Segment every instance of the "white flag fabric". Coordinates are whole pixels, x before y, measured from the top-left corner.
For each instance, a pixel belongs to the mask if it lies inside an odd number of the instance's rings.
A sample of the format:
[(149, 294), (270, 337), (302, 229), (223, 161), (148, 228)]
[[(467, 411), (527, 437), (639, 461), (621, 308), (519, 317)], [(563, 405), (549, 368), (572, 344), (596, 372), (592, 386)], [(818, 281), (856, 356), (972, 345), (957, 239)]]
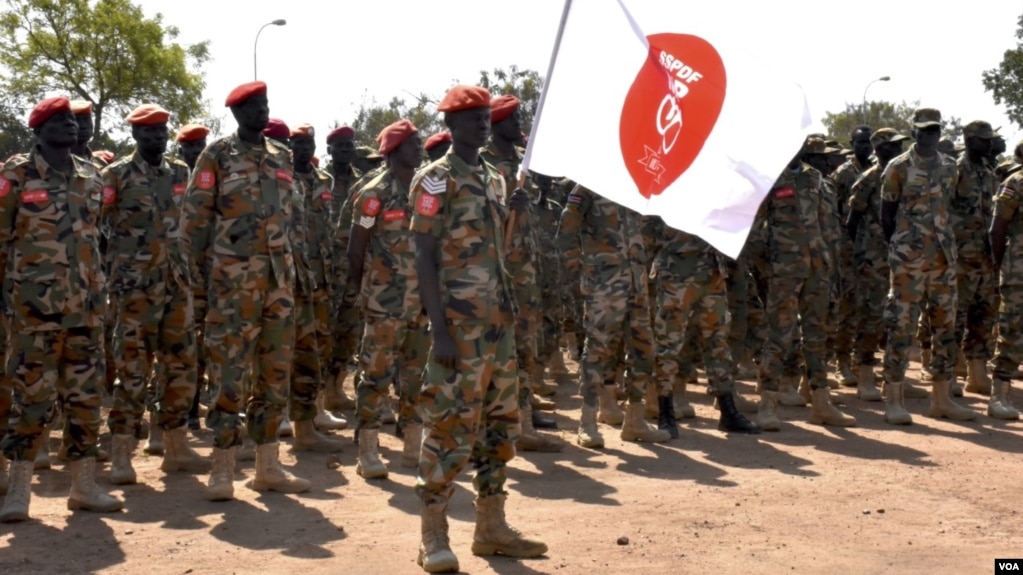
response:
[(656, 11), (634, 13), (624, 0), (568, 0), (522, 168), (571, 179), (613, 201), (647, 215), (660, 215), (669, 226), (697, 235), (725, 254), (735, 258), (743, 247), (758, 208), (774, 181), (801, 147), (811, 120), (803, 89), (754, 57), (718, 23), (700, 21), (700, 13), (691, 2), (656, 2)]

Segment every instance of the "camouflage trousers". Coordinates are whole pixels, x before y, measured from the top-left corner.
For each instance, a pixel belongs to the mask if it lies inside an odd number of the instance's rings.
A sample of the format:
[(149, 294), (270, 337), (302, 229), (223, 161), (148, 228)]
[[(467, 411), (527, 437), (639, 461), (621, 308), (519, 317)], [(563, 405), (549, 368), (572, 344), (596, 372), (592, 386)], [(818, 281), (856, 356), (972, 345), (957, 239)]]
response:
[(1023, 358), (1023, 285), (1003, 283), (1000, 287), (1000, 302), (997, 319), (998, 331), (994, 357), (994, 366), (993, 373), (996, 379), (1004, 381), (1011, 381)]
[(432, 350), (426, 368), (425, 384), (420, 395), (420, 404), (425, 430), (420, 457), (416, 491), (425, 504), (447, 502), (453, 492), (455, 480), (471, 459), (476, 469), (474, 487), (480, 497), (505, 493), (506, 465), (515, 455), (515, 442), (521, 433), (519, 415), (514, 336), (510, 322), (455, 322), (447, 327), (456, 345), (458, 357), (454, 370), (445, 368), (434, 362)]
[(541, 299), (541, 305), (540, 334), (536, 359), (546, 366), (555, 353), (560, 353), (559, 343), (561, 339), (564, 314), (561, 301), (560, 286), (542, 286)]
[(854, 361), (860, 365), (876, 365), (875, 355), (878, 350), (883, 327), (882, 318), (889, 287), (889, 268), (885, 254), (875, 254), (857, 258), (857, 275), (858, 281), (856, 289), (857, 307), (856, 347)]
[(731, 393), (734, 388), (732, 355), (729, 345), (728, 302), (725, 278), (716, 271), (709, 277), (693, 277), (685, 278), (659, 273), (656, 279), (658, 299), (654, 328), (657, 345), (655, 365), (656, 380), (660, 383), (662, 395), (666, 393), (680, 376), (678, 357), (683, 351), (684, 337), (693, 326), (698, 330), (695, 338), (688, 343), (702, 346), (710, 394), (717, 395)]
[(295, 306), (295, 332), (294, 353), (289, 392), (288, 414), (291, 421), (311, 421), (316, 415), (316, 397), (323, 385), (326, 373), (325, 362), (329, 359), (325, 352), (328, 348), (330, 336), (328, 329), (329, 313), (329, 299), (325, 289), (315, 289), (312, 294), (307, 294), (296, 297)]
[(399, 390), (399, 417), (402, 422), (422, 422), (418, 407), (424, 369), (429, 348), (428, 322), (425, 316), (421, 315), (411, 319), (366, 313), (364, 329), (359, 357), (359, 374), (356, 389), (356, 407), (358, 419), (357, 428), (380, 429), (380, 407), (389, 397), (388, 387), (397, 379)]
[(768, 279), (767, 298), (765, 310), (769, 333), (764, 344), (760, 369), (760, 381), (765, 391), (778, 391), (781, 375), (792, 373), (793, 362), (798, 360), (801, 342), (802, 359), (805, 363), (804, 371), (812, 389), (828, 387), (825, 357), (827, 334), (827, 317), (829, 302), (829, 277), (814, 269), (808, 278), (772, 277)]
[(295, 325), (295, 302), (291, 287), (265, 287), (247, 286), (221, 295), (218, 302), (210, 299), (205, 328), (208, 376), (214, 403), (207, 416), (207, 426), (214, 431), (214, 447), (225, 449), (238, 445), (242, 442), (240, 411), (245, 408), (247, 433), (258, 444), (277, 442), (277, 433), (287, 401), (294, 353)]
[(834, 279), (833, 292), (835, 296), (832, 308), (833, 318), (830, 323), (833, 335), (832, 348), (839, 358), (843, 358), (853, 353), (854, 349), (853, 337), (857, 329), (860, 310), (857, 306), (856, 292), (857, 288), (857, 273), (851, 244), (847, 234), (843, 231), (838, 253), (838, 264)]
[(103, 388), (106, 394), (113, 396), (117, 377), (117, 363), (114, 357), (114, 342), (115, 332), (117, 325), (117, 313), (119, 308), (119, 304), (117, 300), (117, 294), (111, 290), (108, 293), (106, 312), (104, 318), (104, 324), (103, 335), (105, 359), (104, 364), (104, 384)]
[(3, 352), (0, 356), (0, 440), (4, 437), (8, 430), (9, 423), (13, 402), (13, 379), (10, 377), (8, 356), (10, 352), (9, 337), (9, 318), (4, 314), (0, 314), (0, 342), (3, 346)]
[(957, 260), (957, 308), (955, 330), (956, 351), (962, 350), (966, 360), (989, 360), (992, 355), (992, 330), (996, 321), (998, 286), (998, 278), (988, 257), (982, 256), (974, 258), (961, 258)]
[(726, 279), (726, 294), (729, 317), (729, 324), (728, 342), (732, 358), (737, 361), (741, 359), (745, 353), (747, 336), (749, 329), (749, 296), (750, 289), (745, 260), (741, 259), (729, 265), (729, 273)]
[(113, 407), (109, 414), (108, 425), (112, 434), (136, 434), (141, 425), (151, 376), (158, 361), (160, 367), (156, 371), (156, 400), (159, 424), (167, 430), (185, 425), (196, 387), (197, 342), (194, 327), (192, 296), (186, 286), (159, 281), (146, 288), (135, 289), (119, 293), (115, 300), (120, 308), (116, 312), (118, 320), (114, 336), (114, 355), (118, 379), (113, 395)]
[(528, 404), (533, 385), (532, 376), (538, 373), (537, 368), (542, 368), (542, 363), (538, 364), (538, 346), (540, 337), (540, 324), (541, 314), (536, 300), (532, 298), (519, 298), (519, 312), (515, 319), (514, 326), (514, 337), (516, 348), (516, 363), (518, 370), (519, 394), (519, 401), (520, 407), (524, 407)]
[(578, 281), (568, 281), (563, 284), (561, 288), (561, 293), (563, 310), (562, 327), (562, 333), (566, 334), (570, 333), (574, 334), (579, 345), (582, 346), (586, 335), (584, 316), (584, 305)]
[(9, 427), (0, 446), (7, 458), (13, 460), (32, 460), (35, 456), (34, 441), (46, 431), (46, 426), (56, 414), (56, 407), (59, 402), (67, 422), (64, 439), (69, 460), (96, 456), (101, 418), (100, 412), (104, 372), (103, 327), (80, 327), (61, 330), (11, 333), (8, 370), (13, 380), (13, 402)]
[(616, 376), (622, 365), (622, 358), (627, 357), (625, 364), (629, 372), (625, 380), (628, 399), (631, 404), (643, 401), (646, 385), (653, 373), (654, 345), (649, 302), (646, 281), (639, 289), (619, 282), (611, 282), (584, 296), (585, 309), (584, 318), (586, 337), (581, 364), (580, 394), (587, 405), (597, 405), (600, 386), (616, 385)]
[(955, 269), (945, 263), (944, 256), (923, 266), (909, 266), (902, 264), (891, 267), (889, 294), (885, 305), (883, 321), (888, 334), (883, 365), (886, 382), (903, 382), (908, 364), (908, 351), (912, 347), (914, 331), (917, 327), (922, 307), (926, 307), (930, 328), (933, 353), (930, 368), (935, 381), (954, 381), (955, 347), (955, 315), (957, 307), (957, 286)]
[(361, 315), (361, 308), (353, 302), (346, 301), (342, 302), (337, 298), (332, 316), (333, 324), (331, 328), (330, 356), (330, 373), (332, 377), (347, 373), (348, 368), (358, 351), (363, 330), (363, 321)]

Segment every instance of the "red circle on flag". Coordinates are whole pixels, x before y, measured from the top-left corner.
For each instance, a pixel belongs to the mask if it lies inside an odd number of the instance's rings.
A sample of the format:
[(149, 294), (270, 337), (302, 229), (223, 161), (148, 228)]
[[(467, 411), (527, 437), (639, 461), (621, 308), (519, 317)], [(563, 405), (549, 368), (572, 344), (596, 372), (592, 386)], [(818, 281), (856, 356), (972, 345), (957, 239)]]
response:
[(619, 131), (620, 143), (623, 160), (640, 193), (647, 198), (661, 193), (691, 167), (714, 128), (723, 106), (726, 92), (726, 74), (723, 61), (714, 46), (699, 36), (666, 33), (648, 36), (650, 51), (626, 97), (621, 114)]

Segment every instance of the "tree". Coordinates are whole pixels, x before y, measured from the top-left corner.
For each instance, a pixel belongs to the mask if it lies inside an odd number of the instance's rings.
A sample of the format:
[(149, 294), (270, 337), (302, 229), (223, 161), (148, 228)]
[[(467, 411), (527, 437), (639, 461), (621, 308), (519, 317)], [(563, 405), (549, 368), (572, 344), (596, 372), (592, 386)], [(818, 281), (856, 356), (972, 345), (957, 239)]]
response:
[(151, 19), (145, 18), (141, 8), (125, 0), (6, 0), (8, 9), (0, 14), (0, 60), (8, 72), (0, 81), (0, 90), (36, 101), (52, 91), (93, 102), (96, 137), (103, 135), (103, 120), (108, 113), (123, 118), (133, 107), (145, 102), (159, 103), (180, 118), (190, 117), (202, 110), (202, 92), (206, 84), (199, 68), (209, 59), (208, 41), (186, 46), (173, 42), (179, 33), (177, 27), (164, 25), (160, 13)]
[(1023, 127), (1023, 14), (1018, 21), (1018, 27), (1015, 34), (1017, 40), (1016, 47), (1005, 51), (1002, 61), (998, 67), (982, 72), (982, 80), (986, 91), (992, 92), (992, 96), (996, 104), (1004, 104), (1007, 109), (1008, 118), (1018, 126)]
[[(827, 129), (828, 135), (842, 144), (847, 145), (853, 129), (857, 126), (865, 123), (874, 130), (885, 127), (892, 128), (904, 135), (911, 136), (912, 128), (911, 122), (914, 110), (919, 107), (919, 100), (908, 104), (904, 101), (897, 104), (885, 101), (869, 101), (866, 107), (866, 122), (864, 122), (864, 110), (862, 104), (846, 104), (845, 109), (840, 112), (827, 112), (822, 122)], [(955, 141), (962, 137), (962, 123), (959, 117), (943, 115), (942, 126), (943, 136)]]
[(519, 113), (524, 132), (528, 135), (531, 131), (532, 125), (538, 106), (544, 83), (544, 78), (536, 71), (527, 69), (521, 70), (516, 65), (511, 65), (507, 70), (496, 68), (490, 72), (484, 70), (480, 72), (479, 85), (488, 89), (494, 96), (509, 94), (516, 96), (520, 100)]
[(25, 109), (9, 97), (0, 98), (0, 163), (15, 154), (29, 152), (35, 143), (35, 137), (32, 131), (27, 127)]
[(428, 136), (445, 129), (435, 110), (437, 102), (425, 94), (419, 94), (410, 105), (404, 98), (394, 97), (385, 105), (381, 106), (374, 100), (366, 101), (365, 97), (350, 125), (355, 131), (357, 145), (377, 146), (376, 137), (385, 127), (403, 118), (410, 120), (418, 129), (424, 140)]

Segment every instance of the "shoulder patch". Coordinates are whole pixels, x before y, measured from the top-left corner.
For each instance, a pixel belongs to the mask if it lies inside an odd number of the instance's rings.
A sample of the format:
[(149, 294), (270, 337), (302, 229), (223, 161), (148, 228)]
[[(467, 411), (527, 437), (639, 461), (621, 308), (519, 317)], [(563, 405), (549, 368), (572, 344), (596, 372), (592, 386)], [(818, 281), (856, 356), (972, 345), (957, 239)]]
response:
[(174, 195), (181, 195), (185, 194), (186, 186), (183, 184), (178, 183), (180, 184), (174, 184), (172, 189)]
[[(999, 196), (1014, 197), (1016, 191), (1006, 186), (1001, 186), (999, 190), (997, 195)], [(0, 193), (0, 197), (6, 194)]]
[(216, 177), (213, 171), (207, 168), (206, 168), (199, 171), (196, 175), (195, 180), (198, 187), (203, 190), (208, 190), (212, 189), (216, 182)]
[(104, 186), (102, 190), (102, 201), (103, 205), (110, 205), (116, 202), (117, 195), (116, 191), (113, 187), (109, 186)]
[(782, 199), (791, 197), (795, 195), (795, 189), (788, 187), (784, 188), (780, 188), (773, 191), (775, 198)]
[(276, 169), (276, 179), (289, 182), (293, 182), (293, 177), (290, 171), (280, 169)]
[(39, 189), (35, 190), (30, 190), (21, 194), (22, 203), (39, 203), (46, 202), (49, 198), (48, 190), (43, 189)]
[(416, 209), (419, 214), (428, 217), (436, 215), (439, 210), (440, 204), (440, 200), (432, 195), (425, 194), (421, 194), (417, 201)]
[(447, 183), (446, 179), (431, 174), (427, 174), (422, 179), (420, 183), (424, 190), (432, 195), (436, 195), (446, 191)]
[(12, 187), (11, 181), (5, 178), (0, 177), (0, 198), (6, 197), (9, 193)]
[(370, 197), (363, 204), (363, 211), (366, 216), (374, 217), (378, 215), (381, 207), (381, 203), (379, 199), (374, 197)]
[(582, 198), (579, 194), (572, 193), (567, 197), (566, 202), (569, 204), (580, 205), (582, 202)]

